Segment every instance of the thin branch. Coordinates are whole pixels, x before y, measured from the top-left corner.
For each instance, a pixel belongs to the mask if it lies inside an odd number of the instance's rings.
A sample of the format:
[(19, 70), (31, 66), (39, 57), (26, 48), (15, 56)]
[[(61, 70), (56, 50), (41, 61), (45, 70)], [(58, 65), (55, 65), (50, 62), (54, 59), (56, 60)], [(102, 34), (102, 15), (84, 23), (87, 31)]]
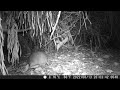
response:
[[(30, 28), (26, 28), (28, 29), (16, 29), (17, 33), (26, 31), (31, 30), (33, 29)], [(8, 32), (9, 29), (3, 29), (3, 32)]]

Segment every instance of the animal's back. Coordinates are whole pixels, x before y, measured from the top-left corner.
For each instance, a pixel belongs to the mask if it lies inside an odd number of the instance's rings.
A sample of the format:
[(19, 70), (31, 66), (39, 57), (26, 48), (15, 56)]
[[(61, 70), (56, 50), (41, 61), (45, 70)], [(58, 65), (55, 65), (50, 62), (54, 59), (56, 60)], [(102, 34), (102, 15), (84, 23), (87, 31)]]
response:
[(45, 65), (47, 62), (47, 57), (46, 53), (42, 52), (34, 52), (30, 57), (30, 59), (29, 63), (30, 67), (37, 65)]

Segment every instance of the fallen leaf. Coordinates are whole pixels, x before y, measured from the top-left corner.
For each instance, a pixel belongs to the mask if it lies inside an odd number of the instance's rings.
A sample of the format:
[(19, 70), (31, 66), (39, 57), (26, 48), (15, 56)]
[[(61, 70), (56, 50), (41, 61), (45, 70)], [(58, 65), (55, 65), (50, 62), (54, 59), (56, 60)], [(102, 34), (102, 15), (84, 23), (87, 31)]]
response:
[(96, 59), (99, 61), (105, 61), (101, 58)]
[(112, 73), (113, 71), (109, 69), (105, 70), (109, 73)]
[(109, 55), (104, 55), (103, 58), (109, 58), (111, 56)]
[(117, 66), (120, 64), (116, 62), (115, 63), (114, 61), (114, 65)]

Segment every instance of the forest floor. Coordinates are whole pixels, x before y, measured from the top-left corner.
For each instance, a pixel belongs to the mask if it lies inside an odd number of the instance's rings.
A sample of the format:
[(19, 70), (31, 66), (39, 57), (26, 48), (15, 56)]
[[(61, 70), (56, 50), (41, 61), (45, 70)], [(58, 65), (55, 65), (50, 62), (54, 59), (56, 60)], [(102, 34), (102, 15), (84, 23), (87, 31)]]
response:
[(67, 51), (69, 50), (62, 49), (65, 51), (58, 52), (54, 54), (50, 54), (49, 57), (50, 62), (49, 66), (48, 66), (41, 68), (36, 69), (36, 72), (32, 72), (31, 74), (31, 70), (27, 71), (27, 73), (26, 74), (26, 70), (27, 64), (25, 63), (20, 63), (22, 64), (18, 67), (13, 69), (12, 66), (8, 67), (9, 74), (14, 75), (44, 75), (42, 74), (49, 75), (120, 75), (120, 56), (118, 52), (109, 51), (107, 52), (96, 52), (98, 53), (93, 52), (90, 50), (84, 49), (83, 47), (78, 51), (76, 52), (71, 50)]

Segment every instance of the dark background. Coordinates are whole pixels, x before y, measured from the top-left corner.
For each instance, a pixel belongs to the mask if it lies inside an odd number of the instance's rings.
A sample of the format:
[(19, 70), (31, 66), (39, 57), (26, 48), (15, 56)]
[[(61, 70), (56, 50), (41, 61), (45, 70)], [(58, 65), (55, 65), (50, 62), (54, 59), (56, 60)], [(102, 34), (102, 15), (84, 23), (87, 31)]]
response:
[[(90, 17), (90, 20), (94, 23), (92, 24), (96, 24), (97, 21), (98, 23), (99, 24), (103, 34), (106, 35), (110, 36), (110, 38), (107, 42), (106, 44), (105, 44), (107, 49), (111, 49), (117, 51), (119, 51), (120, 49), (120, 11), (94, 11), (89, 13)], [(109, 19), (110, 18), (112, 19)]]

